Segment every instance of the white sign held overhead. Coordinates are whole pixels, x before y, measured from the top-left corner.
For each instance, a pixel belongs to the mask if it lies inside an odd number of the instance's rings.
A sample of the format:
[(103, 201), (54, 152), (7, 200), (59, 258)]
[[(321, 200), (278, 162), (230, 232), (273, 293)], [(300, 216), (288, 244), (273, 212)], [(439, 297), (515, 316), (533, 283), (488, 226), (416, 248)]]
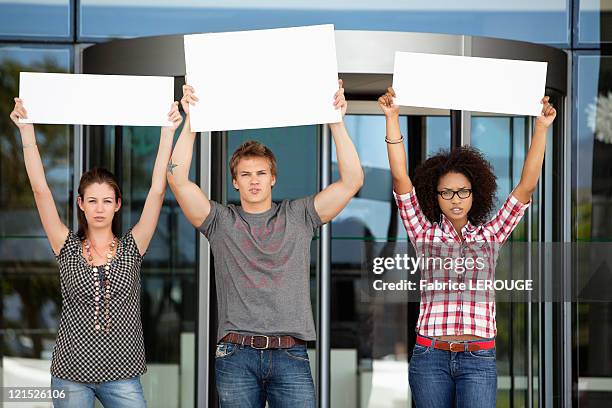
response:
[(170, 77), (70, 74), (20, 72), (19, 96), (23, 101), (29, 117), (21, 122), (29, 123), (138, 126), (171, 126), (167, 116), (174, 99), (174, 79)]
[(340, 122), (341, 112), (333, 107), (334, 95), (338, 88), (338, 78), (334, 30), (333, 25), (314, 26), (237, 32), (188, 35), (184, 36), (187, 83), (194, 87), (199, 102), (190, 108), (191, 126), (193, 131), (212, 131), (280, 127)]
[(393, 87), (396, 94), (396, 105), (461, 110), (507, 114), (539, 116), (543, 107), (540, 103), (545, 91), (547, 63), (543, 62), (457, 56), (402, 52), (396, 52), (394, 68)]

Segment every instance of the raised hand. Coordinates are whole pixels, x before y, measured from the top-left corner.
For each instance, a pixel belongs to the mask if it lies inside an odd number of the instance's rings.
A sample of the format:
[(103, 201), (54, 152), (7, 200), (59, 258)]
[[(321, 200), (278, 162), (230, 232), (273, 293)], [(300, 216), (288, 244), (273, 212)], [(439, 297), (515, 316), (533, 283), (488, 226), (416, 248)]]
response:
[(550, 98), (549, 96), (545, 96), (541, 101), (543, 105), (541, 115), (537, 117), (536, 121), (536, 125), (541, 125), (547, 128), (551, 125), (556, 117), (556, 111), (552, 104), (548, 102)]
[(10, 114), (10, 118), (16, 125), (21, 131), (27, 128), (33, 128), (33, 124), (29, 123), (21, 123), (19, 119), (27, 119), (27, 112), (23, 105), (23, 101), (19, 98), (15, 97), (14, 99), (15, 103), (15, 106), (13, 110)]
[(334, 98), (334, 108), (337, 109), (341, 109), (341, 114), (343, 118), (345, 114), (347, 109), (348, 104), (346, 100), (344, 95), (343, 80), (339, 79), (338, 81), (339, 87), (338, 91), (335, 93)]
[(386, 117), (395, 117), (399, 116), (399, 106), (394, 104), (393, 99), (396, 95), (392, 87), (389, 87), (384, 95), (378, 98), (378, 103), (381, 109)]
[(182, 122), (183, 118), (178, 109), (178, 102), (174, 101), (172, 105), (170, 112), (168, 114), (168, 120), (173, 124), (170, 126), (166, 127), (172, 130), (176, 130), (179, 127)]
[(183, 90), (183, 96), (181, 100), (181, 104), (183, 109), (187, 116), (188, 114), (189, 116), (189, 106), (191, 105), (195, 105), (195, 103), (200, 100), (194, 95), (195, 91), (193, 87), (185, 84), (182, 88)]

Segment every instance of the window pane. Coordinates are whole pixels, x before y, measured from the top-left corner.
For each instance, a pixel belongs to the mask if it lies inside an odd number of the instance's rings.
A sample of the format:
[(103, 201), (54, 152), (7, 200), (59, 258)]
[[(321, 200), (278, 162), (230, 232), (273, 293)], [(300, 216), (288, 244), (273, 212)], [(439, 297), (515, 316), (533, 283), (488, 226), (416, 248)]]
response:
[(270, 148), (274, 154), (277, 162), (277, 180), (273, 190), (273, 201), (279, 201), (307, 196), (317, 192), (317, 177), (318, 171), (317, 148), (317, 126), (299, 126), (295, 127), (245, 130), (228, 132), (228, 154), (227, 161), (228, 165), (226, 182), (228, 202), (239, 203), (240, 199), (238, 193), (233, 187), (229, 164), (233, 152), (239, 145), (248, 140), (257, 140)]
[(442, 117), (428, 116), (426, 119), (426, 156), (429, 157), (441, 150), (446, 150), (450, 149), (450, 121), (449, 117)]
[[(346, 115), (345, 121), (348, 132), (356, 147), (364, 170), (365, 178), (364, 185), (359, 192), (333, 221), (333, 247), (343, 244), (338, 240), (346, 237), (373, 240), (406, 239), (406, 233), (396, 211), (392, 193), (391, 176), (384, 137), (385, 127), (385, 118), (381, 115)], [(425, 117), (411, 116), (400, 116), (400, 125), (408, 158), (420, 156), (421, 152), (410, 152), (411, 147), (421, 150), (418, 146), (423, 146), (426, 155), (429, 156), (439, 151), (450, 147), (450, 118), (446, 116), (429, 116)], [(425, 124), (421, 134), (409, 134), (408, 127), (409, 120)], [(338, 180), (338, 172), (335, 146), (332, 142), (332, 180)]]
[[(7, 256), (3, 249), (2, 254), (0, 277), (2, 284), (2, 310), (0, 336), (2, 352), (2, 381), (4, 387), (18, 387), (31, 386), (48, 387), (50, 383), (50, 366), (52, 353), (54, 348), (61, 307), (61, 297), (57, 266), (50, 250), (46, 257), (38, 256), (35, 260), (22, 255)], [(37, 239), (21, 239), (18, 244), (23, 247), (38, 245)]]
[[(359, 193), (332, 222), (332, 236), (331, 257), (332, 264), (331, 291), (331, 394), (332, 406), (380, 406), (409, 407), (411, 399), (408, 383), (408, 355), (418, 315), (418, 303), (409, 302), (406, 293), (395, 293), (375, 298), (363, 298), (369, 280), (364, 278), (362, 261), (382, 254), (401, 253), (400, 248), (405, 252), (408, 245), (407, 236), (393, 199), (391, 177), (385, 140), (385, 119), (383, 115), (345, 115), (345, 123), (349, 134), (358, 152), (365, 175), (365, 182)], [(400, 127), (409, 164), (416, 159), (450, 146), (450, 117), (400, 116)], [(335, 146), (332, 144), (332, 180), (339, 179)]]
[[(536, 335), (532, 344), (528, 346), (525, 342), (529, 330), (537, 329), (537, 320), (532, 321), (532, 327), (528, 327), (528, 309), (526, 303), (498, 301), (496, 305), (496, 324), (498, 329), (496, 342), (498, 375), (498, 405), (505, 406), (510, 403), (512, 397), (515, 406), (525, 406), (530, 398), (527, 392), (528, 372), (527, 367), (528, 353), (526, 347), (530, 347), (533, 354), (533, 361), (537, 361), (538, 341)], [(481, 151), (486, 159), (490, 162), (497, 180), (497, 197), (491, 216), (498, 210), (519, 181), (525, 157), (525, 149), (529, 132), (527, 127), (529, 122), (525, 117), (491, 116), (472, 116), (471, 125), (471, 145)], [(496, 278), (509, 277), (526, 267), (524, 251), (508, 243), (504, 255), (498, 258), (495, 274)], [(524, 217), (512, 234), (512, 240), (526, 240), (526, 222)], [(537, 200), (537, 194), (534, 194), (531, 211), (540, 204)], [(547, 213), (549, 218), (552, 213)]]
[(71, 4), (71, 0), (0, 0), (0, 37), (17, 37), (22, 38), (29, 37), (33, 38), (48, 37), (64, 37), (69, 38), (71, 34)]
[[(385, 240), (389, 237), (405, 239), (406, 235), (398, 216), (396, 216), (393, 205), (392, 186), (385, 140), (385, 119), (383, 115), (345, 115), (345, 121), (348, 132), (358, 152), (365, 175), (364, 185), (359, 192), (340, 213), (334, 218), (332, 232), (333, 236), (332, 251), (339, 262), (343, 253), (351, 259), (355, 256), (350, 250), (342, 249), (345, 241), (337, 241), (342, 238), (355, 237), (368, 240), (377, 239)], [(336, 151), (335, 146), (332, 141), (332, 181), (339, 179)], [(400, 116), (401, 131), (404, 136), (404, 145), (408, 146), (411, 135), (407, 133), (407, 116)]]
[(524, 157), (524, 154), (519, 155), (519, 161), (513, 156), (516, 151), (514, 146), (517, 142), (524, 146), (526, 136), (524, 128), (519, 130), (519, 134), (514, 134), (514, 130), (517, 129), (515, 122), (525, 123), (525, 118), (498, 117), (482, 117), (472, 116), (472, 122), (471, 145), (481, 151), (492, 166), (497, 180), (497, 200), (494, 206), (494, 212), (501, 206), (514, 187), (514, 182), (520, 173), (522, 166), (522, 161), (520, 157)]
[[(577, 113), (577, 129), (573, 136), (576, 149), (574, 160), (576, 160), (572, 205), (576, 212), (576, 221), (572, 229), (572, 240), (592, 242), (612, 242), (612, 129), (611, 122), (612, 102), (612, 57), (603, 57), (592, 55), (578, 55), (577, 60)], [(609, 334), (612, 329), (612, 321), (608, 318), (612, 313), (612, 303), (608, 302), (584, 303), (575, 304), (577, 309), (576, 346), (578, 369), (578, 399), (580, 407), (601, 407), (608, 406), (612, 392), (612, 366), (610, 362), (609, 345)], [(583, 277), (588, 277), (591, 271), (577, 263), (576, 268), (576, 285), (581, 288)], [(603, 280), (602, 285), (610, 286)]]
[(579, 44), (596, 44), (598, 47), (600, 43), (607, 43), (612, 42), (612, 1), (608, 0), (582, 0), (579, 2), (578, 31), (578, 38)]
[[(66, 49), (38, 49), (25, 46), (0, 46), (0, 101), (0, 203), (0, 342), (0, 356), (3, 368), (1, 380), (4, 386), (49, 386), (50, 380), (49, 367), (57, 330), (61, 298), (57, 264), (41, 224), (35, 205), (34, 198), (24, 165), (21, 139), (18, 129), (8, 117), (14, 106), (12, 97), (18, 95), (19, 71), (66, 72), (70, 71), (70, 51)], [(71, 225), (73, 196), (72, 192), (73, 154), (71, 127), (63, 125), (35, 125), (37, 142), (46, 172), (47, 181), (51, 189), (62, 221), (67, 225)]]
[[(0, 144), (0, 172), (2, 179), (0, 186), (0, 235), (5, 238), (11, 238), (27, 236), (42, 236), (40, 250), (46, 252), (49, 248), (35, 205), (33, 195), (24, 165), (21, 139), (18, 129), (8, 117), (14, 106), (13, 97), (19, 94), (19, 71), (58, 72), (68, 72), (70, 64), (70, 52), (66, 49), (36, 49), (24, 47), (0, 47), (0, 58), (1, 94), (7, 96), (2, 98), (2, 110), (0, 120), (0, 133), (2, 137)], [(72, 158), (71, 127), (64, 125), (35, 125), (38, 148), (42, 157), (48, 183), (52, 191), (61, 219), (66, 225), (70, 225), (72, 181)], [(26, 109), (28, 101), (24, 101)]]
[(399, 2), (393, 0), (356, 2), (348, 0), (317, 1), (289, 0), (257, 2), (255, 7), (251, 2), (243, 0), (220, 2), (208, 0), (198, 2), (161, 0), (154, 3), (144, 0), (111, 1), (81, 0), (81, 17), (80, 36), (90, 38), (122, 37), (201, 32), (231, 31), (332, 23), (340, 30), (373, 30), (429, 32), (485, 36), (554, 44), (567, 44), (569, 36), (569, 0), (547, 0), (539, 3), (523, 0), (512, 2), (497, 0), (471, 0), (460, 2), (447, 1), (421, 2), (416, 0)]

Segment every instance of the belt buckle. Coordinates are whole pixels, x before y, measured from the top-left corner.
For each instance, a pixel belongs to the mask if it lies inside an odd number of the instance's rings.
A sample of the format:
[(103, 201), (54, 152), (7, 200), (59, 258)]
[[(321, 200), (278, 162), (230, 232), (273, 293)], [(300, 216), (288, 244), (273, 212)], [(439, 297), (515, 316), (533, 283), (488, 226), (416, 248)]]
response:
[[(251, 337), (250, 345), (252, 348), (260, 350), (267, 349), (269, 345), (269, 337), (266, 335), (257, 335)], [(254, 345), (254, 341), (256, 337), (264, 337), (266, 340), (266, 345), (263, 347), (257, 347)]]
[[(460, 342), (450, 342), (449, 344), (449, 348), (451, 352), (461, 352), (465, 351), (465, 345)], [(453, 350), (453, 346), (455, 345), (459, 346), (462, 348), (459, 350)]]

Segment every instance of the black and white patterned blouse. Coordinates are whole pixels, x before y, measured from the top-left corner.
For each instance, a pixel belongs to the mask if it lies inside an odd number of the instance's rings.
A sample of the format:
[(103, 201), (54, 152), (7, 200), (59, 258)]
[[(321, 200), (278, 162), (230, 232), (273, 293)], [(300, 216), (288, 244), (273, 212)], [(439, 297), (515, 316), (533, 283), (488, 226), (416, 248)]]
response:
[(146, 372), (145, 353), (140, 308), (140, 270), (142, 259), (130, 229), (118, 242), (116, 253), (110, 264), (111, 278), (109, 308), (112, 325), (109, 331), (95, 329), (95, 290), (92, 267), (87, 262), (82, 253), (82, 243), (77, 235), (70, 231), (62, 249), (56, 258), (59, 264), (62, 299), (62, 306), (60, 322), (51, 364), (51, 374), (56, 377), (78, 382), (97, 382), (112, 381), (141, 375)]

